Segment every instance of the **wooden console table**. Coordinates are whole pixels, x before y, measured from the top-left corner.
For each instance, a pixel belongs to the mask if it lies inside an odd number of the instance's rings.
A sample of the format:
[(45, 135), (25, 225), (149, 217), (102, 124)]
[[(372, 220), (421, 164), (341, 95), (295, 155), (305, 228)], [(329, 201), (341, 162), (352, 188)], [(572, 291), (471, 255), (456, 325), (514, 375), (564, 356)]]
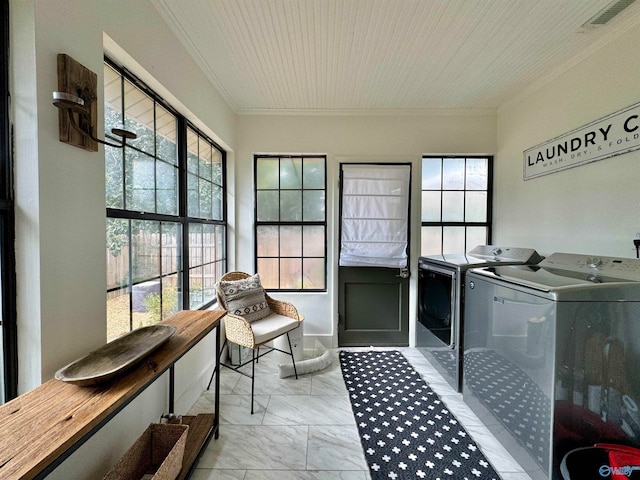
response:
[[(0, 476), (3, 480), (44, 478), (152, 383), (168, 370), (170, 374), (169, 413), (173, 413), (174, 391), (174, 364), (195, 345), (215, 328), (216, 329), (215, 368), (219, 372), (220, 320), (225, 313), (221, 310), (181, 311), (161, 323), (177, 326), (177, 332), (162, 346), (143, 360), (140, 364), (109, 383), (95, 387), (82, 387), (52, 379), (0, 407)], [(212, 425), (205, 433), (204, 444), (213, 436), (218, 437), (219, 423), (219, 375), (216, 375), (215, 390), (215, 415), (211, 415)], [(182, 474), (188, 474), (194, 465), (184, 465)], [(198, 455), (192, 455), (190, 461), (195, 463)]]

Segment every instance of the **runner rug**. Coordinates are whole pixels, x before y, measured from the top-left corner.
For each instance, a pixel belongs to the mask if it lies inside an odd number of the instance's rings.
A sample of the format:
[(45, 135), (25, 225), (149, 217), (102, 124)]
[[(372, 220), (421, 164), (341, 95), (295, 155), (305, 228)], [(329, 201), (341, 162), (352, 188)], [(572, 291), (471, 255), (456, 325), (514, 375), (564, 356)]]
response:
[(466, 431), (399, 351), (366, 351), (358, 352), (340, 351), (340, 361), (343, 375), (360, 435), (365, 457), (371, 472), (372, 480), (385, 479), (472, 480), (500, 480), (499, 476)]

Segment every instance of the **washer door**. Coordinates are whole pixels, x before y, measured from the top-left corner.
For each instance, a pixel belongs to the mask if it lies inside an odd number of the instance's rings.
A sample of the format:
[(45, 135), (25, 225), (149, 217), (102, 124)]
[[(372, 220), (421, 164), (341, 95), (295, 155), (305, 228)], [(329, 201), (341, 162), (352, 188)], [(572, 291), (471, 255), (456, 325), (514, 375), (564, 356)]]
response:
[(420, 270), (419, 287), (419, 293), (418, 318), (419, 322), (441, 341), (446, 345), (450, 347), (454, 346), (452, 323), (452, 297), (454, 285), (453, 276), (425, 269)]

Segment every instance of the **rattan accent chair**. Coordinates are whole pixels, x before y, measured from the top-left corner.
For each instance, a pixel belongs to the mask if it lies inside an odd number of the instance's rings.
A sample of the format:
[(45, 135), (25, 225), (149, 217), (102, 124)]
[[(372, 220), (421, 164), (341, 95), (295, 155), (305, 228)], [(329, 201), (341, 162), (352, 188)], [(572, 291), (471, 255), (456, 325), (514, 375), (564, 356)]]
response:
[[(251, 413), (254, 413), (255, 366), (259, 358), (275, 350), (291, 356), (296, 380), (298, 378), (289, 332), (299, 326), (303, 319), (293, 304), (271, 298), (261, 286), (257, 275), (252, 276), (244, 272), (235, 271), (224, 274), (216, 285), (216, 293), (219, 307), (228, 311), (223, 318), (225, 330), (225, 342), (220, 352), (224, 351), (224, 345), (231, 343), (248, 348), (252, 350), (251, 360), (243, 362), (236, 366), (221, 362), (220, 364), (250, 378), (251, 378)], [(230, 294), (243, 294), (242, 289), (251, 291), (259, 297), (263, 295), (267, 305), (257, 304), (239, 308)], [(288, 352), (266, 344), (286, 333), (290, 352)], [(263, 305), (266, 310), (263, 318), (253, 319), (256, 313)], [(239, 369), (250, 363), (252, 364), (251, 375)], [(267, 350), (260, 354), (260, 347), (264, 346)], [(257, 278), (250, 286), (245, 283)], [(209, 383), (209, 388), (216, 372), (214, 372)], [(242, 286), (234, 289), (235, 283)]]

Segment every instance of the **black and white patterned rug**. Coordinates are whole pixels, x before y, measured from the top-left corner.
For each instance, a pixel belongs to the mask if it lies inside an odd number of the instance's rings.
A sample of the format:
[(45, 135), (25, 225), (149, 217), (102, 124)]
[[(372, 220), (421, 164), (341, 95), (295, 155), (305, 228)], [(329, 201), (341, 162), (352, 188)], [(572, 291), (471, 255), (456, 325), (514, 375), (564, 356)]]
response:
[(343, 376), (348, 391), (366, 459), (373, 479), (488, 480), (500, 480), (499, 476), (466, 431), (449, 411), (446, 406), (414, 369), (399, 351), (366, 351), (358, 352), (340, 351), (340, 359)]

